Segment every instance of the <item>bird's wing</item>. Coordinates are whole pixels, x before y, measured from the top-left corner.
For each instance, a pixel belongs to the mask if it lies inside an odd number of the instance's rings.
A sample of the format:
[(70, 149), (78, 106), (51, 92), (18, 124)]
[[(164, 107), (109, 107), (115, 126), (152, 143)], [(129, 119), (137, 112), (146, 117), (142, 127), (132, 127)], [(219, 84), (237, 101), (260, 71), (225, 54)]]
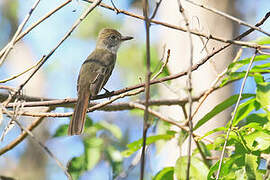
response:
[(105, 52), (100, 52), (96, 50), (86, 59), (81, 68), (79, 78), (78, 76), (78, 81), (77, 86), (78, 92), (83, 88), (87, 87), (90, 88), (90, 92), (91, 96), (96, 96), (107, 82), (111, 74), (114, 67), (116, 57), (111, 57), (111, 54), (109, 54)]

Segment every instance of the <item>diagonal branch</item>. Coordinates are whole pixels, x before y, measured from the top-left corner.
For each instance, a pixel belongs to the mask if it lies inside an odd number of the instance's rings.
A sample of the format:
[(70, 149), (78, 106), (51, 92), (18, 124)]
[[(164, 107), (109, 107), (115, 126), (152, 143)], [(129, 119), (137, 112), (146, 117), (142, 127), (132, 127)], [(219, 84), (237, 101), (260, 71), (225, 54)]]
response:
[[(1, 155), (7, 152), (12, 149), (24, 140), (27, 136), (28, 135), (27, 132), (23, 131), (22, 134), (20, 134), (17, 138), (7, 145), (1, 149), (0, 150), (0, 155)], [(31, 131), (40, 124), (45, 117), (41, 117), (37, 118), (34, 122), (33, 121), (29, 127), (26, 128), (30, 131)], [(46, 108), (48, 109), (44, 112), (49, 112), (53, 109), (51, 108)]]
[(220, 11), (213, 8), (211, 8), (205, 5), (200, 4), (190, 0), (185, 0), (188, 2), (196, 6), (198, 6), (209, 11), (219, 15), (236, 22), (241, 25), (243, 25), (256, 30), (261, 32), (268, 36), (270, 36), (270, 33), (267, 32), (256, 26), (251, 25), (233, 16), (232, 16)]
[[(41, 62), (37, 67), (30, 75), (19, 87), (15, 94), (14, 93), (13, 97), (17, 95), (20, 91), (29, 81), (41, 67), (54, 53), (59, 47), (71, 34), (77, 27), (86, 17), (86, 16), (96, 8), (102, 0), (95, 0), (94, 3), (89, 6), (86, 10), (75, 22), (71, 28), (60, 41), (56, 46), (56, 47), (51, 50), (48, 55), (44, 56), (41, 58)], [(9, 103), (8, 101), (6, 105)]]
[(150, 18), (151, 20), (155, 18), (156, 15), (162, 1), (163, 0), (158, 0), (160, 1), (156, 2), (156, 5), (152, 15)]
[(248, 76), (248, 74), (250, 70), (255, 57), (257, 53), (257, 49), (251, 59), (246, 71), (246, 73), (243, 79), (240, 90), (238, 99), (235, 106), (231, 119), (229, 123), (229, 127), (227, 132), (226, 137), (222, 151), (221, 156), (219, 162), (218, 170), (217, 173), (216, 180), (220, 179), (219, 178), (220, 173), (223, 160), (225, 154), (225, 150), (227, 145), (227, 140), (228, 142), (229, 135), (231, 131), (233, 122), (234, 119), (241, 100), (243, 91), (245, 86), (246, 80)]
[(151, 74), (152, 74), (150, 70), (150, 26), (149, 11), (149, 7), (148, 0), (142, 0), (143, 4), (143, 13), (145, 21), (143, 22), (145, 22), (146, 42), (146, 69), (147, 67), (145, 82), (145, 108), (144, 112), (143, 131), (143, 136), (142, 134), (143, 141), (141, 159), (140, 178), (140, 180), (144, 180), (145, 159), (146, 144), (147, 132), (150, 125), (148, 121), (149, 121), (149, 111), (148, 113), (150, 94), (150, 82)]
[(191, 144), (193, 131), (192, 114), (192, 74), (192, 69), (191, 69), (193, 65), (193, 45), (192, 38), (189, 25), (189, 22), (185, 13), (185, 11), (182, 5), (180, 0), (178, 0), (178, 2), (179, 10), (182, 15), (184, 19), (188, 35), (190, 47), (190, 51), (189, 68), (187, 74), (188, 78), (187, 79), (188, 99), (189, 105), (188, 103), (189, 109), (187, 118), (188, 120), (189, 127), (188, 146), (188, 159), (187, 168), (186, 179), (188, 180), (190, 179), (190, 175), (191, 157)]
[[(49, 18), (51, 15), (55, 13), (62, 8), (71, 2), (73, 0), (67, 0), (67, 1), (63, 3), (48, 13), (37, 21), (24, 31), (18, 35), (18, 36), (15, 41), (16, 44), (19, 40), (20, 40), (32, 30), (36, 27), (42, 22)], [(4, 52), (5, 52), (8, 47), (8, 45), (6, 45), (0, 52), (0, 58), (2, 57)]]
[(36, 8), (40, 1), (41, 0), (37, 0), (33, 5), (28, 13), (25, 17), (21, 24), (19, 26), (12, 39), (8, 44), (6, 49), (5, 50), (3, 55), (0, 60), (0, 65), (1, 65), (15, 44), (16, 42), (16, 40), (18, 36), (21, 32), (27, 22), (31, 16), (33, 12)]
[[(207, 34), (196, 31), (190, 30), (191, 34), (203, 37), (207, 39), (210, 39), (218, 41), (225, 43), (229, 43), (238, 45), (239, 46), (244, 46), (252, 48), (261, 49), (270, 49), (270, 46), (260, 45), (259, 45), (255, 43), (242, 41), (234, 40), (230, 40), (219, 37), (212, 35)], [(152, 23), (163, 26), (168, 28), (177, 30), (185, 32), (187, 32), (187, 29), (182, 27), (176, 26), (168, 23), (155, 20), (151, 19), (153, 20), (150, 19), (150, 23)], [(119, 9), (117, 9), (118, 13), (119, 14), (123, 14), (134, 18), (139, 19), (144, 21), (145, 20), (144, 16), (142, 16), (135, 14)], [(104, 8), (108, 9), (112, 11), (116, 11), (114, 7), (106, 5), (107, 4), (101, 3), (100, 6)], [(93, 0), (82, 0), (89, 3), (93, 3)], [(270, 15), (270, 11), (269, 14), (268, 12), (266, 16), (268, 16)], [(252, 29), (254, 30), (253, 27)]]

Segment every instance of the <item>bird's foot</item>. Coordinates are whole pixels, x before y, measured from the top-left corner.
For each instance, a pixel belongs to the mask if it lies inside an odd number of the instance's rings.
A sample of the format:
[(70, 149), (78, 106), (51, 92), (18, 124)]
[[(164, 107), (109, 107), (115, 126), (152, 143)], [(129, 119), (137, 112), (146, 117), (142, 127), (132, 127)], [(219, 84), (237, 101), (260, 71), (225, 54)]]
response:
[(110, 91), (103, 87), (103, 88), (105, 91), (105, 95), (110, 97), (108, 97), (110, 100), (112, 93), (113, 95), (114, 91)]

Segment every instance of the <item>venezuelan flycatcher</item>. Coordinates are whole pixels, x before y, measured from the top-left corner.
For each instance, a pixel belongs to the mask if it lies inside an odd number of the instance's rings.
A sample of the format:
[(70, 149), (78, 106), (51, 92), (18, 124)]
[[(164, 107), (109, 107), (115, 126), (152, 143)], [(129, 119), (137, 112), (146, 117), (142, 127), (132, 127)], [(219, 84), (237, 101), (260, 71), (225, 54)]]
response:
[(112, 72), (115, 65), (117, 51), (121, 43), (124, 41), (134, 39), (129, 36), (123, 36), (117, 31), (113, 29), (103, 29), (99, 33), (95, 50), (89, 55), (82, 65), (80, 71), (78, 78), (77, 84), (77, 88), (78, 96), (77, 103), (75, 107), (73, 116), (70, 122), (68, 131), (68, 135), (80, 135), (84, 129), (85, 119), (89, 101), (91, 97), (95, 96), (99, 93), (106, 83), (111, 75)]

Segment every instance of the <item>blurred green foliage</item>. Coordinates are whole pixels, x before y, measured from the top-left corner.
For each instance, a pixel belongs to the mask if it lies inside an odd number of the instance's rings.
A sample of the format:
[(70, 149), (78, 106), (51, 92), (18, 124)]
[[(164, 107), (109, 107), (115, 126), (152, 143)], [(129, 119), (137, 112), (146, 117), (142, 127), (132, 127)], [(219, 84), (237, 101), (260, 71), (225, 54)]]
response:
[[(85, 126), (84, 135), (82, 138), (84, 149), (84, 153), (78, 157), (75, 157), (70, 160), (68, 164), (68, 172), (72, 175), (73, 179), (78, 179), (84, 172), (92, 169), (101, 161), (105, 161), (109, 162), (112, 167), (113, 171), (113, 176), (116, 177), (122, 170), (123, 166), (122, 161), (123, 163), (123, 157), (120, 152), (121, 146), (120, 142), (122, 138), (122, 133), (119, 127), (113, 124), (109, 124), (107, 121), (102, 121), (95, 123), (87, 116)], [(53, 137), (66, 136), (67, 134), (68, 125), (61, 125), (56, 131)], [(99, 134), (99, 136), (96, 135)]]
[(0, 7), (1, 16), (0, 23), (0, 30), (1, 28), (0, 35), (0, 46), (3, 46), (9, 40), (12, 35), (14, 35), (17, 29), (18, 25), (18, 10), (19, 4), (18, 0), (9, 0), (7, 1), (3, 1), (1, 6)]

